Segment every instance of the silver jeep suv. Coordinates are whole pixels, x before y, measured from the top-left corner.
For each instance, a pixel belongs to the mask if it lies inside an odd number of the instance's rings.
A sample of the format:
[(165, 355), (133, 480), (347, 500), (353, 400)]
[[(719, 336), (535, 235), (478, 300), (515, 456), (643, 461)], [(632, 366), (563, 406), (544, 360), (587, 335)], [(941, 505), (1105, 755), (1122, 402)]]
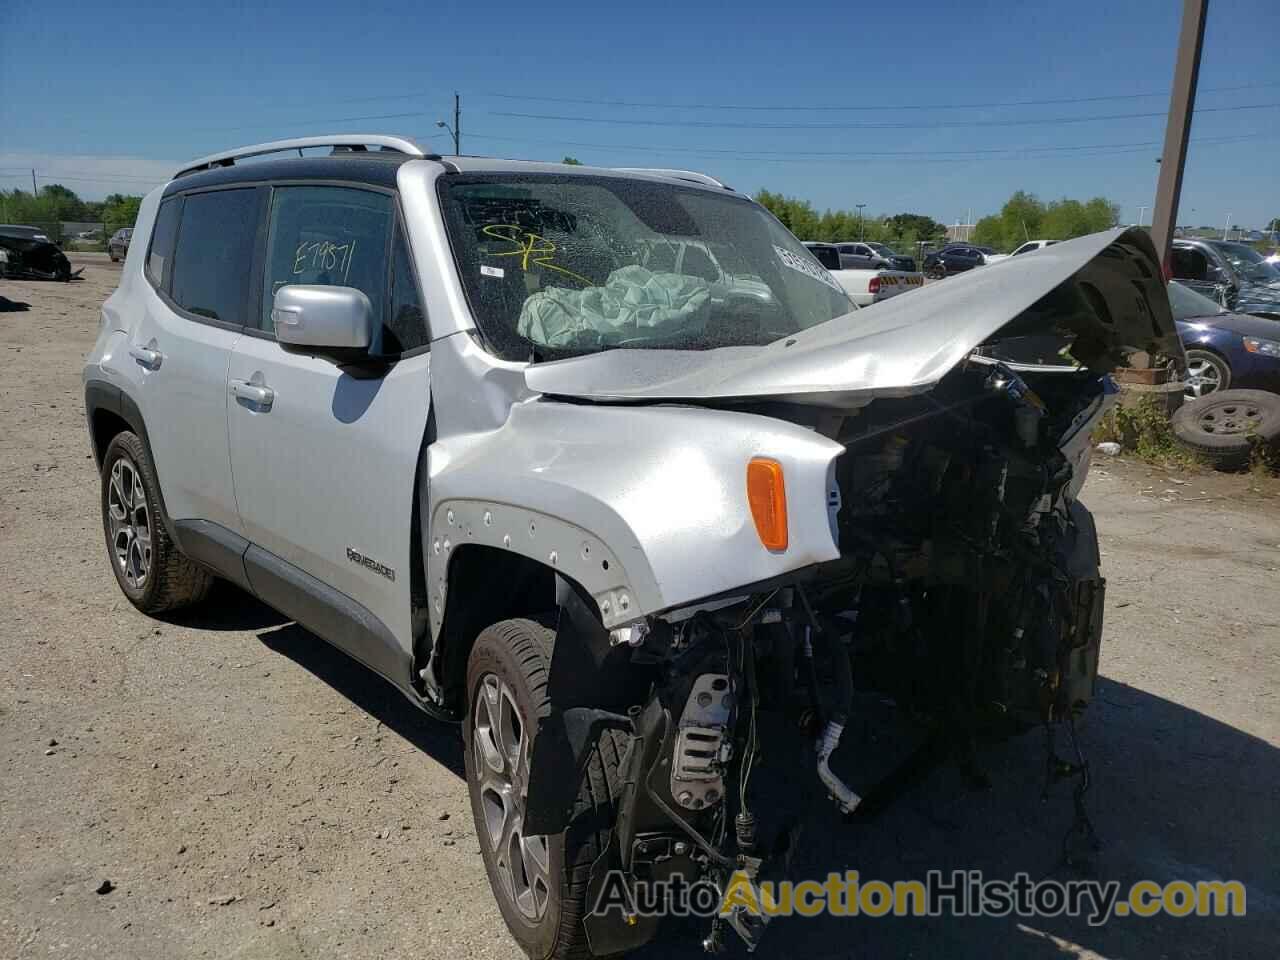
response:
[[(118, 289), (107, 301), (83, 377), (109, 561), (123, 593), (144, 613), (200, 602), (216, 576), (237, 584), (384, 676), (428, 715), (461, 722), (468, 787), (485, 867), (512, 937), (534, 958), (621, 953), (654, 937), (658, 918), (633, 908), (644, 886), (677, 877), (720, 888), (769, 876), (789, 838), (750, 778), (816, 783), (846, 815), (884, 805), (899, 777), (872, 784), (855, 757), (836, 753), (859, 687), (880, 690), (979, 782), (978, 735), (1069, 727), (1091, 697), (1099, 656), (1104, 586), (1091, 516), (1076, 499), (1088, 466), (1090, 428), (1111, 401), (1109, 372), (1135, 351), (1182, 362), (1157, 258), (1142, 230), (1086, 236), (858, 312), (819, 262), (761, 206), (709, 177), (678, 171), (627, 171), (434, 155), (392, 136), (338, 136), (269, 143), (193, 161), (143, 202)], [(726, 924), (754, 947), (766, 919), (739, 909), (709, 922), (712, 947)], [(695, 268), (693, 252), (711, 250), (734, 271)], [(761, 754), (767, 724), (797, 747)]]

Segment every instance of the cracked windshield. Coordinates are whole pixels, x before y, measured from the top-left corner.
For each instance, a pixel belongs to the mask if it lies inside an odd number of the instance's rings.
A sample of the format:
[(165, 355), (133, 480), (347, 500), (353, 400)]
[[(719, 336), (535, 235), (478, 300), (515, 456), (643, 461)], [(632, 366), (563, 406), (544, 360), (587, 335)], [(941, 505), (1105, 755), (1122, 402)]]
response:
[(453, 247), (471, 308), (488, 347), (507, 359), (544, 359), (617, 348), (702, 350), (716, 347), (765, 344), (852, 311), (854, 307), (840, 285), (795, 238), (762, 209), (743, 198), (699, 188), (625, 179), (543, 176), (444, 180), (441, 191)]

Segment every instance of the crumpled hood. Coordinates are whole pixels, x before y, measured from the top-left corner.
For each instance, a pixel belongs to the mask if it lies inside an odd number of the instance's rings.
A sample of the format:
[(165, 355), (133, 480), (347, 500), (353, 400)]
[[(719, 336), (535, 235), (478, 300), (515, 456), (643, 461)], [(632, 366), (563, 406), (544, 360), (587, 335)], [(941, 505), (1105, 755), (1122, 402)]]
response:
[(1058, 332), (1074, 337), (1073, 356), (1101, 374), (1124, 364), (1135, 350), (1183, 359), (1158, 259), (1147, 232), (1139, 229), (1117, 229), (1053, 245), (1030, 256), (1011, 258), (835, 319), (764, 346), (729, 347), (702, 351), (619, 349), (529, 367), (525, 375), (529, 389), (545, 394), (613, 402), (786, 400), (812, 404), (863, 403), (880, 396), (902, 396), (926, 391), (977, 347), (1000, 336)]

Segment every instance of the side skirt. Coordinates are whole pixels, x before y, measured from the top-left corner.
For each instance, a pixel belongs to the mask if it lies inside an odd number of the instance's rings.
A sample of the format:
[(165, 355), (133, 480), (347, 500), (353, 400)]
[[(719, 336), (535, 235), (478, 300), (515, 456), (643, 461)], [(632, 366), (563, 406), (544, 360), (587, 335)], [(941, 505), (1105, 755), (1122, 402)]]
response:
[(304, 571), (218, 524), (201, 520), (175, 521), (180, 547), (192, 559), (234, 583), (388, 680), (417, 707), (437, 719), (453, 721), (457, 718), (444, 713), (423, 698), (413, 686), (413, 659), (403, 650), (388, 627), (366, 607)]

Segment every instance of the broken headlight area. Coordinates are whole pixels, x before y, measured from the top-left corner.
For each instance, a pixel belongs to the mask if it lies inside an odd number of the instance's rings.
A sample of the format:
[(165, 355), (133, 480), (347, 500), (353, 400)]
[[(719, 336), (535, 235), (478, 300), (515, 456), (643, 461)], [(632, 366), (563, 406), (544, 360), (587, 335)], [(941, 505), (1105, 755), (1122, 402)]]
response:
[(0, 227), (0, 277), (12, 279), (30, 279), (67, 281), (73, 277), (70, 262), (63, 251), (55, 244), (47, 240), (5, 231)]
[[(619, 871), (639, 888), (678, 875), (725, 889), (733, 876), (780, 879), (804, 806), (788, 811), (756, 802), (753, 779), (805, 781), (847, 817), (873, 818), (937, 763), (954, 763), (974, 788), (988, 786), (979, 744), (1039, 727), (1045, 732), (1046, 781), (1077, 778), (1074, 832), (1093, 838), (1082, 802), (1088, 772), (1075, 744), (1074, 721), (1091, 699), (1098, 666), (1104, 591), (1092, 517), (1074, 498), (1089, 427), (1107, 404), (1107, 381), (1085, 370), (1035, 371), (980, 357), (962, 364), (926, 395), (886, 399), (824, 418), (821, 429), (846, 448), (835, 463), (829, 500), (842, 557), (729, 601), (655, 617), (583, 641), (631, 671), (617, 688), (613, 707), (567, 709), (578, 731), (560, 743), (572, 753), (606, 725), (630, 735), (619, 778), (618, 819), (609, 848), (592, 869), (593, 892)], [(849, 749), (839, 751), (842, 735), (868, 697), (888, 705), (919, 743), (887, 774), (872, 779)], [(656, 919), (613, 909), (586, 918), (593, 951), (604, 953), (636, 946), (653, 936)], [(714, 947), (726, 923), (753, 947), (765, 928), (758, 918), (735, 915), (714, 921), (707, 942)], [(553, 747), (537, 743), (530, 809), (539, 805), (538, 753)], [(1076, 753), (1066, 762), (1057, 753), (1058, 735)], [(537, 829), (560, 827), (552, 814)]]

